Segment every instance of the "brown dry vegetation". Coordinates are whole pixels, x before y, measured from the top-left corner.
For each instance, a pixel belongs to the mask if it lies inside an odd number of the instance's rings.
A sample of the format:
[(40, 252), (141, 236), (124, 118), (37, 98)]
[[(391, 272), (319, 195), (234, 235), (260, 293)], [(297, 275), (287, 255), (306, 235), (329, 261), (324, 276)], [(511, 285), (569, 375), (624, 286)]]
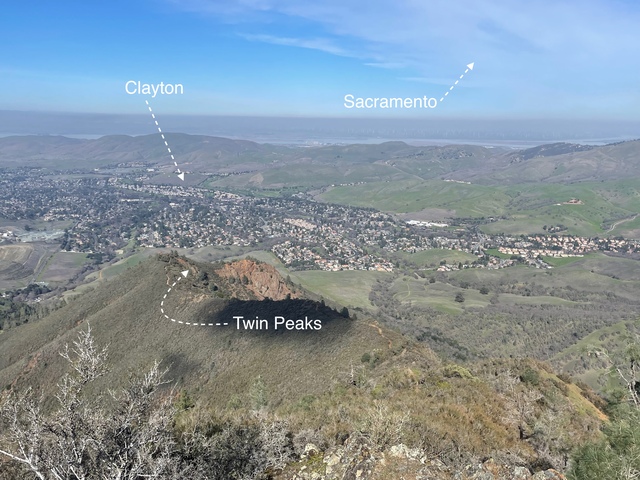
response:
[(38, 254), (31, 245), (8, 245), (0, 246), (0, 278), (9, 286), (16, 284), (16, 282), (24, 279), (34, 273), (34, 270), (39, 258)]
[[(249, 260), (229, 265), (196, 263), (174, 255), (162, 255), (142, 263), (37, 322), (22, 325), (0, 336), (0, 385), (17, 392), (29, 388), (50, 397), (68, 367), (58, 353), (89, 321), (98, 345), (109, 345), (108, 374), (96, 380), (87, 393), (95, 395), (125, 384), (130, 375), (146, 371), (157, 360), (162, 362), (183, 406), (176, 428), (187, 429), (196, 425), (253, 424), (256, 410), (272, 419), (284, 419), (292, 436), (304, 435), (323, 446), (339, 445), (355, 433), (364, 435), (374, 448), (384, 449), (401, 442), (424, 450), (428, 455), (454, 465), (491, 456), (505, 462), (544, 468), (551, 466), (562, 468), (572, 448), (598, 436), (603, 414), (580, 393), (578, 386), (568, 385), (543, 364), (526, 360), (489, 361), (466, 366), (444, 363), (428, 348), (384, 327), (373, 324), (370, 318), (346, 319), (329, 306), (305, 298), (305, 292), (283, 280), (272, 267)], [(165, 302), (165, 310), (183, 321), (202, 323), (231, 320), (232, 315), (298, 318), (306, 316), (323, 319), (323, 330), (307, 332), (239, 331), (232, 327), (182, 326), (162, 317), (159, 305), (168, 287), (187, 268), (192, 273), (177, 283)], [(263, 299), (267, 291), (277, 299)]]

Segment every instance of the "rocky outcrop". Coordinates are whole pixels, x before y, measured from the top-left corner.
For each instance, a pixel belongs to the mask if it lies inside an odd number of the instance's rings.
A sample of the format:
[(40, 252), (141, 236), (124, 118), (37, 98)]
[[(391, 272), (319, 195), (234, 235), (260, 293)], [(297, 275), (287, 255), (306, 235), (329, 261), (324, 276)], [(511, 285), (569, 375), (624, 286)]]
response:
[(519, 466), (511, 466), (498, 464), (492, 458), (480, 464), (467, 466), (460, 472), (455, 473), (451, 478), (454, 480), (565, 480), (565, 476), (552, 469), (542, 471), (532, 474), (527, 467)]
[(277, 479), (282, 480), (566, 480), (562, 474), (551, 469), (534, 473), (524, 466), (504, 465), (491, 459), (459, 469), (453, 469), (436, 459), (429, 459), (422, 450), (408, 447), (402, 444), (393, 446), (383, 452), (373, 450), (364, 437), (350, 437), (343, 446), (334, 447), (321, 454), (315, 445), (308, 445), (300, 461), (286, 469)]
[(237, 261), (224, 264), (222, 268), (216, 270), (216, 274), (223, 278), (242, 284), (246, 290), (248, 290), (255, 295), (257, 300), (262, 300), (266, 298), (274, 300), (283, 300), (287, 298), (298, 298), (299, 294), (287, 283), (273, 266), (263, 263), (258, 263), (250, 259), (244, 259)]

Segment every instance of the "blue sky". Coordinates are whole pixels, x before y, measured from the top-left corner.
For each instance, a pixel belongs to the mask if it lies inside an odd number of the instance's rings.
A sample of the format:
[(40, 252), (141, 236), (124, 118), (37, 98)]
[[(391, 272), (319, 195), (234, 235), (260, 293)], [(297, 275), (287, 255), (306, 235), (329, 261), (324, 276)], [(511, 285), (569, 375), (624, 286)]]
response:
[[(3, 5), (0, 20), (0, 110), (25, 110), (118, 113), (140, 113), (144, 98), (125, 95), (124, 83), (131, 79), (149, 83), (183, 83), (185, 95), (152, 99), (159, 112), (193, 114), (336, 116), (438, 116), (478, 118), (573, 118), (637, 120), (640, 107), (640, 2), (613, 0), (319, 0), (113, 0), (106, 2), (60, 0), (53, 2), (11, 0)], [(343, 108), (343, 95), (391, 97), (441, 96), (472, 61), (476, 67), (435, 111), (354, 111)]]

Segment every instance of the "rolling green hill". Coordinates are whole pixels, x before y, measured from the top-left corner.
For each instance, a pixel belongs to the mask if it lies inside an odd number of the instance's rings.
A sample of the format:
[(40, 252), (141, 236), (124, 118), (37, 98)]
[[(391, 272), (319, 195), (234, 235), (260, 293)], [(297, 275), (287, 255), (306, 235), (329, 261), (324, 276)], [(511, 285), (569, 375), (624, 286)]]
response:
[[(601, 236), (605, 234), (625, 234), (633, 238), (638, 236), (638, 213), (640, 209), (640, 191), (636, 180), (622, 180), (565, 184), (558, 183), (505, 185), (494, 186), (459, 183), (440, 180), (423, 181), (414, 179), (392, 182), (376, 182), (354, 185), (344, 185), (331, 188), (318, 197), (324, 201), (364, 207), (372, 207), (385, 211), (399, 213), (416, 213), (433, 211), (446, 212), (445, 217), (473, 217), (477, 218), (500, 217), (482, 227), (483, 231), (492, 234), (503, 233), (512, 235), (542, 233), (545, 225), (563, 225), (567, 233), (585, 236)], [(579, 203), (571, 204), (567, 202), (575, 198)], [(441, 214), (432, 218), (443, 218)]]
[(554, 183), (568, 183), (575, 182), (621, 180), (632, 177), (640, 177), (640, 141), (636, 140), (575, 151), (558, 155), (538, 156), (527, 159), (514, 158), (509, 167), (486, 176), (496, 182), (519, 183), (537, 182)]
[[(209, 173), (213, 171), (244, 170), (274, 171), (265, 178), (262, 186), (266, 188), (284, 182), (298, 184), (317, 170), (327, 185), (355, 181), (384, 181), (390, 178), (411, 178), (416, 180), (451, 179), (486, 185), (523, 184), (537, 182), (566, 184), (593, 181), (621, 181), (640, 176), (640, 141), (631, 141), (597, 147), (565, 144), (551, 144), (518, 151), (469, 145), (428, 146), (412, 146), (402, 142), (389, 142), (377, 144), (336, 145), (300, 148), (279, 146), (209, 136), (166, 133), (167, 140), (188, 170), (194, 173)], [(0, 138), (0, 155), (4, 166), (45, 166), (51, 168), (90, 167), (121, 162), (147, 162), (172, 165), (158, 136), (154, 134), (141, 136), (112, 135), (93, 140), (82, 140), (56, 136), (28, 136)], [(250, 175), (227, 180), (235, 185), (256, 183)], [(328, 168), (339, 168), (333, 176)], [(287, 166), (293, 166), (294, 170), (288, 171)]]

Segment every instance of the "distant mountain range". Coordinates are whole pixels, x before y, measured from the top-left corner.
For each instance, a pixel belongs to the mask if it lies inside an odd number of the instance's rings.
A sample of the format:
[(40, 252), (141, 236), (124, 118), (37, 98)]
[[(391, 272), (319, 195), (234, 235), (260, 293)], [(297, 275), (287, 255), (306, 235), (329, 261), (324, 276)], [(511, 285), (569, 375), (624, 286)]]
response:
[[(312, 175), (316, 169), (334, 168), (348, 176), (350, 166), (359, 169), (369, 165), (365, 181), (377, 181), (400, 175), (405, 178), (466, 180), (487, 185), (546, 181), (552, 183), (597, 180), (614, 180), (640, 176), (640, 141), (631, 141), (602, 146), (591, 146), (563, 143), (557, 143), (520, 150), (464, 145), (432, 146), (412, 146), (403, 142), (305, 147), (287, 147), (216, 137), (167, 133), (166, 137), (183, 170), (196, 173), (240, 173), (233, 183), (237, 185), (250, 185), (251, 172), (271, 172), (271, 177), (281, 177), (280, 172), (290, 175), (300, 168), (299, 177), (305, 174)], [(83, 140), (57, 136), (17, 136), (0, 138), (0, 167), (24, 166), (87, 170), (124, 163), (141, 162), (171, 168), (172, 162), (158, 134), (134, 137), (122, 135), (108, 136), (93, 140)], [(269, 180), (257, 186), (269, 187)], [(357, 170), (352, 177), (356, 178), (360, 174)]]

